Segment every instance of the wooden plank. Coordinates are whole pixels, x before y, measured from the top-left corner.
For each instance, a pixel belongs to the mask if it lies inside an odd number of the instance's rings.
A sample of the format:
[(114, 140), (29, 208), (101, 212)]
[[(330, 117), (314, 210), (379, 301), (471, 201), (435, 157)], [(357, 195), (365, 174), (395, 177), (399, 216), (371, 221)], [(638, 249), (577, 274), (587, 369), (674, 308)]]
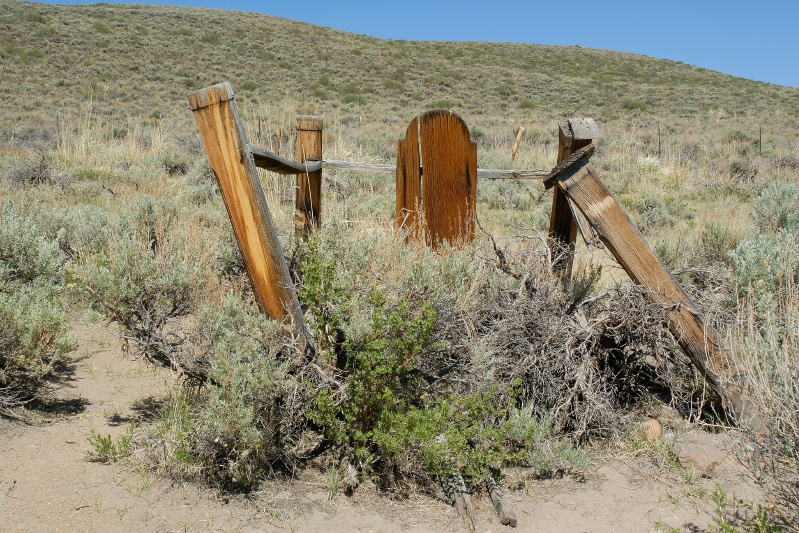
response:
[[(567, 197), (559, 187), (554, 187), (552, 207), (550, 218), (549, 237), (560, 246), (568, 250), (566, 256), (557, 257), (553, 262), (553, 269), (566, 279), (571, 277), (573, 261), (572, 256), (576, 239), (577, 225), (569, 207)], [(559, 144), (557, 158), (557, 164), (561, 163), (573, 152), (574, 139), (567, 127), (560, 125), (559, 130)]]
[[(286, 175), (293, 175), (306, 172), (314, 172), (320, 169), (360, 171), (392, 174), (396, 174), (397, 165), (345, 161), (329, 159), (318, 161), (307, 160), (302, 164), (286, 158), (257, 146), (250, 144), (248, 147), (253, 156), (256, 166), (275, 173)], [(502, 179), (529, 180), (541, 180), (549, 175), (551, 171), (543, 170), (519, 170), (497, 169), (477, 169), (477, 179), (497, 180)]]
[(590, 224), (585, 216), (574, 204), (571, 200), (567, 198), (570, 210), (575, 219), (578, 228), (589, 250), (591, 251), (596, 248), (604, 249), (604, 245), (598, 235), (596, 231)]
[[(582, 233), (587, 244), (595, 244), (593, 232), (583, 227), (587, 225), (585, 220), (580, 220), (578, 225), (578, 216), (563, 193), (557, 187), (553, 194), (553, 201), (550, 221), (549, 236), (571, 252), (558, 260), (552, 267), (566, 279), (570, 278), (573, 264), (573, 253), (575, 248), (577, 231), (583, 229)], [(559, 126), (559, 145), (557, 163), (561, 163), (578, 150), (592, 144), (592, 139), (600, 135), (598, 127), (592, 119), (571, 118), (567, 124)]]
[(760, 429), (764, 427), (757, 410), (747, 399), (742, 388), (743, 376), (732, 352), (727, 349), (718, 333), (704, 319), (701, 311), (649, 246), (639, 231), (601, 180), (586, 156), (557, 176), (558, 186), (583, 214), (605, 244), (633, 281), (644, 288), (649, 298), (666, 309), (669, 328), (685, 352), (723, 402), (725, 409), (739, 420), (746, 419), (754, 429)]
[(543, 179), (549, 174), (549, 171), (543, 170), (510, 170), (488, 169), (481, 169), (477, 168), (477, 175), (478, 179)]
[[(295, 231), (297, 236), (303, 239), (307, 239), (311, 232), (321, 225), (321, 194), (322, 172), (320, 167), (318, 170), (298, 173), (295, 208)], [(318, 161), (322, 159), (322, 140), (323, 118), (315, 116), (298, 116), (297, 121), (297, 133), (295, 145), (295, 160), (302, 165), (308, 160)]]
[(601, 138), (601, 130), (594, 120), (589, 118), (572, 118), (568, 120), (568, 124), (571, 134), (575, 140), (583, 140), (588, 139), (594, 144), (598, 144)]
[(449, 111), (437, 110), (424, 113), (420, 119), (420, 136), (421, 158), (424, 177), (422, 199), (425, 224), (426, 242), (435, 249), (445, 241), (455, 245), (472, 242), (474, 235), (477, 167), (477, 145), (471, 142), (469, 131), (464, 121), (457, 115)]
[(396, 221), (397, 227), (409, 230), (414, 237), (418, 238), (421, 220), (418, 212), (421, 206), (421, 174), (419, 144), (419, 120), (416, 116), (407, 127), (405, 138), (398, 141), (396, 176)]
[(248, 148), (253, 157), (256, 166), (275, 173), (286, 175), (295, 175), (308, 172), (315, 172), (323, 168), (323, 162), (319, 161), (307, 161), (301, 164), (264, 149), (250, 144)]
[(474, 507), (472, 503), (464, 481), (460, 474), (456, 473), (451, 478), (453, 504), (459, 515), (469, 523), (471, 533), (482, 533), (482, 529), (479, 524)]
[(261, 310), (273, 318), (287, 324), (293, 324), (298, 331), (308, 339), (302, 312), (287, 266), (283, 250), (274, 227), (253, 159), (247, 148), (246, 136), (239, 118), (232, 89), (229, 83), (223, 83), (195, 92), (189, 96), (190, 107), (194, 113), (212, 170), (216, 176), (257, 300)]
[(501, 490), (490, 475), (487, 480), (487, 485), (488, 491), (496, 512), (501, 524), (513, 527), (517, 527), (517, 517), (516, 515), (505, 498)]

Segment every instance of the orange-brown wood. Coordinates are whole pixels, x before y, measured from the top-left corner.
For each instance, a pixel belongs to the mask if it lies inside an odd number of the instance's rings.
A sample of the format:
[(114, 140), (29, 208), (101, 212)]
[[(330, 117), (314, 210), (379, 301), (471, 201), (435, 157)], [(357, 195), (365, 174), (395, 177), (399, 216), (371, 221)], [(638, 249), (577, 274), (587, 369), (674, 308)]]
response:
[(253, 159), (247, 148), (246, 136), (237, 112), (232, 89), (229, 83), (223, 83), (195, 92), (189, 96), (189, 103), (197, 121), (201, 136), (213, 171), (216, 176), (257, 300), (262, 311), (284, 323), (293, 323), (299, 332), (306, 336), (306, 330), (300, 305), (289, 273), (284, 254), (274, 227)]
[[(550, 221), (549, 236), (568, 249), (570, 253), (558, 259), (552, 267), (566, 279), (570, 278), (573, 262), (572, 254), (574, 252), (578, 227), (578, 221), (566, 195), (557, 186), (553, 193), (553, 201)], [(592, 137), (598, 136), (598, 128), (592, 119), (569, 119), (568, 124), (559, 126), (559, 143), (557, 163), (561, 162), (574, 152), (592, 143)], [(592, 234), (582, 227), (584, 235), (589, 236), (586, 241), (593, 245)]]
[(645, 288), (650, 299), (666, 308), (670, 329), (694, 364), (722, 399), (728, 412), (740, 419), (747, 419), (752, 426), (763, 428), (756, 409), (747, 399), (741, 390), (743, 380), (733, 354), (727, 349), (718, 333), (704, 320), (701, 311), (649, 246), (641, 234), (603, 183), (588, 159), (584, 157), (557, 177), (558, 187), (583, 214), (605, 244), (634, 282)]
[(416, 116), (411, 122), (407, 129), (405, 138), (398, 141), (396, 180), (397, 185), (396, 196), (396, 219), (397, 227), (407, 229), (410, 235), (419, 236), (419, 225), (421, 221), (418, 211), (421, 205), (421, 175), (419, 145), (419, 120)]
[(426, 240), (431, 247), (436, 248), (446, 241), (455, 245), (472, 242), (474, 235), (477, 168), (477, 145), (471, 142), (469, 131), (464, 121), (457, 115), (448, 111), (438, 110), (425, 113), (420, 119), (420, 138), (422, 173), (422, 201), (424, 213)]
[[(297, 184), (295, 208), (295, 230), (298, 237), (306, 239), (314, 229), (318, 228), (321, 222), (321, 194), (322, 172), (321, 168), (317, 171), (297, 173)], [(308, 116), (299, 116), (297, 120), (297, 135), (295, 145), (295, 158), (298, 163), (303, 163), (307, 161), (322, 161), (322, 143), (323, 121), (322, 117)]]

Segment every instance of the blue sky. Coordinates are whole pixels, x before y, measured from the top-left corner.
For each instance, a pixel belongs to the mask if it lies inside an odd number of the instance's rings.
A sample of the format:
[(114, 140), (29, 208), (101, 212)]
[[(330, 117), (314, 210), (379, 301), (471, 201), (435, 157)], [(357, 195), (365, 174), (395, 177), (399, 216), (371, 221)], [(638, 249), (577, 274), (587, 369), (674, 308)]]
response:
[[(543, 1), (463, 0), (459, 1), (411, 0), (387, 2), (362, 0), (336, 1), (312, 0), (250, 1), (166, 0), (143, 2), (105, 0), (115, 4), (145, 3), (217, 8), (261, 13), (382, 38), (417, 40), (514, 42), (559, 45), (573, 45), (629, 52), (678, 61), (746, 78), (799, 88), (799, 0), (645, 0)], [(88, 4), (93, 2), (61, 0), (47, 3), (70, 4)]]

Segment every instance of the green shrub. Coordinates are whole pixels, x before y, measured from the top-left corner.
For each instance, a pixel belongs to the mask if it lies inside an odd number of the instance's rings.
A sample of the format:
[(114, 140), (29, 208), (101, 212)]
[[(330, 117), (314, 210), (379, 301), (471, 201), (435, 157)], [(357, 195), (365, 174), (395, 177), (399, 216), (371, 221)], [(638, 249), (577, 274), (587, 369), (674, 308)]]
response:
[(101, 34), (108, 34), (112, 33), (111, 29), (107, 26), (104, 24), (100, 22), (95, 22), (92, 27), (97, 32)]
[(75, 341), (68, 333), (68, 321), (59, 299), (61, 279), (61, 268), (64, 258), (55, 243), (47, 240), (37, 228), (33, 217), (23, 212), (23, 206), (6, 201), (0, 207), (0, 413), (13, 416), (12, 409), (35, 400), (48, 399), (58, 375), (59, 364), (63, 362), (65, 355), (75, 349)]
[(203, 352), (208, 365), (207, 378), (200, 392), (188, 388), (181, 391), (161, 410), (158, 423), (147, 435), (139, 438), (139, 446), (149, 447), (153, 457), (174, 474), (212, 483), (226, 490), (250, 490), (266, 474), (291, 470), (297, 460), (294, 447), (304, 426), (305, 405), (296, 405), (297, 392), (305, 391), (288, 373), (292, 363), (292, 342), (278, 324), (268, 319), (256, 309), (246, 306), (239, 295), (229, 295), (220, 307), (206, 306), (198, 312), (197, 326), (190, 335)]
[(474, 393), (464, 396), (448, 396), (425, 408), (411, 407), (407, 413), (396, 413), (381, 424), (375, 433), (375, 440), (390, 460), (400, 463), (421, 464), (426, 475), (444, 478), (458, 474), (477, 481), (485, 479), (488, 475), (509, 466), (524, 466), (534, 468), (539, 476), (547, 476), (563, 470), (581, 470), (587, 466), (587, 459), (565, 440), (554, 435), (551, 423), (546, 417), (536, 418), (531, 405), (521, 409), (514, 408), (512, 404), (496, 405), (494, 390), (486, 393)]
[(370, 451), (373, 446), (374, 432), (379, 426), (388, 424), (393, 415), (406, 412), (418, 389), (416, 383), (419, 378), (413, 373), (419, 356), (428, 346), (435, 321), (435, 312), (424, 302), (416, 312), (411, 312), (407, 302), (400, 302), (394, 310), (387, 310), (385, 296), (377, 290), (368, 298), (372, 314), (368, 329), (346, 340), (343, 348), (346, 353), (345, 369), (348, 375), (344, 385), (344, 401), (337, 401), (335, 397), (339, 391), (322, 388), (316, 396), (310, 418), (324, 428), (325, 436), (337, 445), (349, 450), (362, 466), (374, 461)]
[(791, 280), (799, 280), (799, 245), (796, 234), (781, 229), (775, 234), (758, 233), (751, 237), (743, 240), (729, 256), (735, 271), (735, 280), (740, 297), (747, 297), (750, 293), (763, 296), (776, 293), (787, 286)]
[(647, 110), (648, 106), (645, 102), (640, 101), (631, 99), (626, 99), (622, 101), (622, 108), (629, 111), (643, 111)]
[(94, 429), (91, 430), (91, 434), (87, 439), (92, 447), (87, 454), (90, 460), (107, 464), (117, 461), (128, 456), (131, 452), (131, 444), (135, 425), (132, 421), (126, 432), (120, 436), (116, 444), (110, 435), (104, 437)]
[(287, 374), (291, 359), (280, 353), (283, 343), (277, 342), (279, 326), (255, 310), (246, 309), (239, 298), (232, 297), (227, 299), (222, 309), (205, 308), (199, 315), (198, 336), (208, 345), (209, 381), (207, 395), (197, 406), (197, 417), (192, 429), (196, 448), (188, 451), (206, 471), (210, 479), (224, 486), (246, 488), (256, 483), (264, 472), (289, 469), (291, 461), (289, 449), (292, 424), (283, 422), (290, 417), (282, 409), (284, 396), (294, 388), (294, 381)]
[(174, 153), (163, 156), (162, 160), (163, 166), (167, 174), (171, 176), (178, 175), (184, 175), (188, 173), (190, 166), (190, 162), (189, 158), (183, 155)]
[(187, 251), (185, 235), (170, 230), (177, 215), (174, 205), (168, 201), (155, 201), (147, 196), (132, 205), (129, 213), (122, 217), (104, 249), (98, 254), (88, 259), (83, 269), (74, 271), (74, 275), (86, 290), (94, 303), (108, 320), (116, 322), (126, 331), (126, 339), (133, 342), (133, 351), (142, 354), (151, 362), (169, 367), (194, 379), (203, 380), (204, 374), (191, 354), (180, 350), (184, 343), (180, 334), (172, 331), (176, 320), (189, 314), (194, 309), (196, 292), (203, 266)]
[(221, 43), (221, 38), (218, 32), (212, 31), (207, 31), (200, 37), (200, 41), (204, 43), (213, 45)]
[(799, 234), (799, 185), (792, 182), (772, 182), (752, 201), (755, 219), (761, 232), (775, 232), (782, 228)]

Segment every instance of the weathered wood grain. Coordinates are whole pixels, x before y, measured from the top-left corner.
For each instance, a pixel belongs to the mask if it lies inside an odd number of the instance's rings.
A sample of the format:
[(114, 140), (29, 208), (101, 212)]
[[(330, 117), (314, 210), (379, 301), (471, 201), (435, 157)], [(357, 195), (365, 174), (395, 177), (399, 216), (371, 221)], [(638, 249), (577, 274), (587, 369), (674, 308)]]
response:
[[(327, 170), (348, 170), (392, 174), (396, 174), (397, 165), (375, 163), (353, 162), (329, 159), (318, 161), (307, 160), (301, 164), (259, 147), (252, 145), (247, 146), (252, 154), (257, 167), (283, 175), (293, 175), (306, 172), (314, 172), (320, 169)], [(546, 170), (520, 170), (498, 169), (484, 169), (478, 168), (477, 173), (478, 179), (496, 180), (501, 179), (528, 180), (526, 179), (539, 180), (546, 178), (551, 172)]]
[[(303, 239), (307, 239), (311, 232), (321, 225), (321, 194), (322, 172), (321, 168), (317, 170), (297, 173), (297, 183), (295, 209), (295, 231), (297, 236)], [(323, 118), (314, 116), (299, 116), (297, 120), (297, 129), (295, 147), (295, 160), (302, 165), (308, 160), (317, 161), (322, 160), (322, 140)]]
[(474, 238), (477, 167), (477, 145), (471, 142), (469, 131), (464, 121), (457, 115), (447, 110), (428, 111), (420, 117), (420, 144), (423, 173), (422, 188), (422, 199), (425, 224), (426, 240), (431, 247), (436, 248), (446, 241), (452, 244), (470, 243)]
[(253, 157), (256, 166), (275, 173), (286, 175), (295, 175), (308, 172), (315, 172), (323, 168), (323, 163), (320, 161), (308, 161), (301, 163), (285, 158), (280, 155), (250, 144), (248, 148)]
[(501, 524), (513, 527), (517, 527), (517, 517), (501, 490), (490, 475), (487, 480), (487, 485), (488, 491), (496, 512)]
[(216, 176), (258, 303), (262, 311), (281, 322), (292, 325), (308, 339), (300, 305), (289, 273), (284, 254), (274, 227), (264, 193), (259, 181), (253, 158), (247, 147), (246, 136), (237, 112), (232, 89), (229, 83), (223, 83), (195, 92), (189, 96), (190, 107), (194, 113), (212, 170)]
[(649, 246), (639, 231), (601, 180), (588, 159), (584, 157), (564, 171), (557, 179), (558, 187), (585, 216), (588, 222), (596, 231), (599, 237), (635, 283), (643, 287), (651, 300), (663, 306), (667, 313), (669, 329), (710, 386), (721, 398), (727, 411), (739, 420), (747, 420), (751, 427), (760, 430), (764, 427), (757, 410), (743, 392), (744, 379), (733, 354), (724, 344), (718, 333), (705, 321), (701, 311)]
[[(577, 219), (573, 214), (567, 198), (559, 188), (555, 188), (553, 195), (553, 201), (550, 221), (549, 236), (572, 252), (574, 251), (578, 226)], [(599, 136), (599, 128), (592, 119), (573, 118), (568, 121), (567, 125), (561, 125), (559, 129), (559, 146), (557, 160), (558, 165), (569, 157), (572, 153), (591, 144), (593, 138)], [(553, 267), (566, 279), (570, 278), (573, 264), (572, 253), (562, 257)], [(593, 243), (592, 234), (588, 232), (589, 238), (585, 241)]]
[(410, 231), (409, 236), (418, 237), (420, 229), (421, 219), (419, 212), (421, 205), (421, 173), (419, 143), (419, 120), (416, 116), (407, 127), (405, 138), (398, 141), (396, 176), (396, 221), (397, 227), (406, 229)]

